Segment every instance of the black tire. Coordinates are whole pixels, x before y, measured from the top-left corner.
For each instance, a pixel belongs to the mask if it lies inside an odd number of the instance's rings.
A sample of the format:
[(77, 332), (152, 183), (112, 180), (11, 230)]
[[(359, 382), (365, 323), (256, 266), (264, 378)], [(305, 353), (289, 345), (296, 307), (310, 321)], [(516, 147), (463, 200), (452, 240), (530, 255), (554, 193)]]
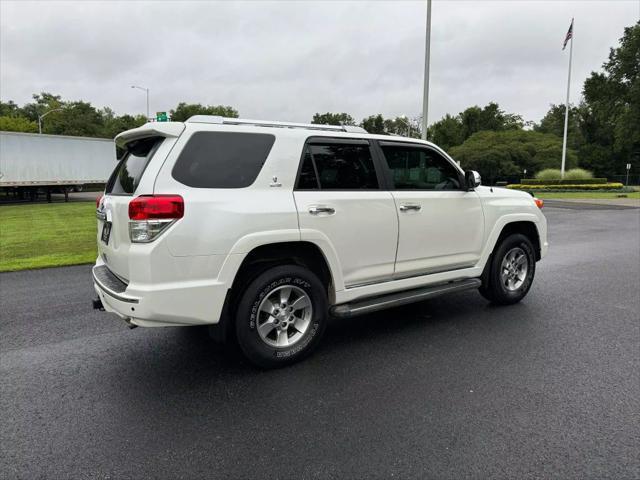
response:
[[(298, 361), (310, 354), (320, 341), (326, 327), (328, 319), (327, 293), (324, 286), (317, 276), (307, 269), (296, 265), (285, 265), (272, 268), (264, 272), (249, 284), (241, 295), (236, 312), (235, 329), (239, 345), (244, 354), (253, 364), (262, 368), (276, 368), (288, 365)], [(280, 315), (291, 315), (285, 318), (269, 314), (259, 309), (266, 297), (266, 305), (275, 305), (271, 300), (282, 294), (282, 291), (288, 291), (291, 298), (299, 299), (306, 296), (305, 304), (310, 302), (311, 310), (299, 310), (282, 313), (293, 306), (278, 310)], [(306, 312), (307, 325), (303, 334), (296, 329), (297, 323), (291, 321), (295, 314), (301, 315)], [(258, 331), (258, 326), (265, 325), (269, 321), (272, 325), (267, 326), (273, 328), (265, 340)], [(284, 346), (272, 345), (267, 342), (278, 342), (281, 334), (285, 342), (296, 340), (292, 345)], [(272, 326), (279, 322), (279, 326)]]
[[(483, 285), (478, 289), (485, 298), (494, 303), (504, 305), (509, 305), (517, 303), (525, 297), (531, 287), (535, 273), (536, 260), (533, 245), (529, 238), (521, 234), (512, 234), (502, 239), (494, 250), (486, 271), (483, 275)], [(503, 271), (502, 266), (506, 256), (513, 252), (519, 253), (519, 251), (523, 252), (526, 259), (526, 264), (527, 270), (521, 284), (516, 288), (509, 288), (502, 280), (502, 275)]]

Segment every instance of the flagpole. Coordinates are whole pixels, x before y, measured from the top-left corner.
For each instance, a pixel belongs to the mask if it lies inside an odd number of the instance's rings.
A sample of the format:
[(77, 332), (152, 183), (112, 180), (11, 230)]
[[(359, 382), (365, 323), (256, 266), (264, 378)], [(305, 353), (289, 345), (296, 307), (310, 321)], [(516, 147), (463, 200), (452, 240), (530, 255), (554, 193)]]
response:
[(565, 114), (564, 124), (563, 145), (562, 150), (561, 173), (561, 178), (564, 178), (565, 171), (566, 153), (567, 142), (568, 124), (569, 109), (570, 87), (571, 78), (572, 58), (573, 41), (575, 34), (575, 30), (574, 19), (572, 19), (571, 28), (570, 48), (569, 61), (568, 75)]
[(427, 139), (428, 112), (429, 90), (429, 79), (430, 57), (430, 48), (431, 26), (431, 0), (427, 0), (426, 36), (425, 45), (425, 63), (424, 78), (423, 101), (422, 137), (423, 141)]

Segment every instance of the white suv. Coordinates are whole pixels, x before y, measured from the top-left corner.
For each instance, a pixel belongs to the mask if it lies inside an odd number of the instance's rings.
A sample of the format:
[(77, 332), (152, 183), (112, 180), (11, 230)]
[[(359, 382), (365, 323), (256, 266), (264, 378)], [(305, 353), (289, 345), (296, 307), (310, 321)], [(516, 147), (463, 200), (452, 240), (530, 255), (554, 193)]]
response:
[(429, 142), (395, 136), (371, 135), (361, 128), (244, 120), (197, 115), (185, 122), (151, 123), (116, 136), (116, 142), (125, 152), (108, 182), (97, 208), (99, 255), (92, 273), (97, 293), (93, 306), (117, 314), (132, 326), (170, 326), (211, 325), (214, 337), (225, 338), (233, 333), (245, 355), (261, 367), (282, 366), (304, 357), (318, 344), (330, 316), (347, 317), (417, 301), (450, 292), (476, 288), (493, 303), (510, 304), (523, 299), (532, 284), (536, 263), (547, 253), (546, 220), (532, 195), (500, 188), (481, 187), (477, 172), (462, 170), (445, 152)]

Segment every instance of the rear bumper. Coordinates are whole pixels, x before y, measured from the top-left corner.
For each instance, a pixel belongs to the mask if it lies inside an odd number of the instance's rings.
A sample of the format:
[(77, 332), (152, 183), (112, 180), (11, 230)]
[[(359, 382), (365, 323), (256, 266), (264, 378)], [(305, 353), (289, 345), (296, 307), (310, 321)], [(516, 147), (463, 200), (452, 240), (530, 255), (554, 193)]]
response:
[(141, 326), (177, 326), (215, 324), (219, 322), (228, 288), (225, 284), (214, 282), (185, 282), (155, 285), (144, 285), (128, 284), (111, 272), (100, 260), (92, 270), (95, 290), (105, 310), (114, 313), (131, 324)]

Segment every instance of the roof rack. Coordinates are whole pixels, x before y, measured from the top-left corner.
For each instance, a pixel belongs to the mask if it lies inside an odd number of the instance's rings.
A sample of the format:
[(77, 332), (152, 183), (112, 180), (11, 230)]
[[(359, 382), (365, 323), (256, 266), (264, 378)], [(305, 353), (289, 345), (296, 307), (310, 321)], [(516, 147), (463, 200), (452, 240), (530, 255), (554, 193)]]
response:
[(356, 126), (343, 126), (333, 125), (315, 124), (297, 123), (274, 121), (255, 120), (247, 119), (231, 118), (219, 116), (203, 115), (194, 115), (185, 121), (189, 123), (205, 123), (216, 124), (239, 125), (250, 125), (266, 127), (289, 128), (297, 128), (315, 130), (356, 133), (368, 133), (364, 128)]

